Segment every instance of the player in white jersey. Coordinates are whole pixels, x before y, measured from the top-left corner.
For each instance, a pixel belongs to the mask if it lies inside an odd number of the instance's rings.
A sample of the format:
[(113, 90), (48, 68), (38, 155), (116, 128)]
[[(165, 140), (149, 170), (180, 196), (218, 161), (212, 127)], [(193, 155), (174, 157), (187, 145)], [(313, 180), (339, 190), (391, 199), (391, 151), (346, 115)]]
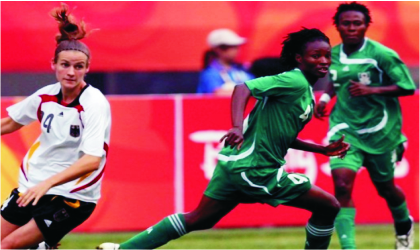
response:
[(20, 167), (19, 187), (12, 191), (11, 195), (3, 204), (1, 210), (1, 247), (8, 249), (19, 249), (33, 247), (44, 241), (51, 247), (55, 246), (66, 234), (86, 220), (92, 213), (100, 196), (101, 181), (103, 177), (110, 138), (111, 119), (110, 106), (104, 95), (98, 90), (85, 82), (84, 78), (89, 69), (90, 52), (87, 46), (78, 40), (85, 37), (86, 33), (84, 23), (76, 24), (68, 12), (68, 7), (63, 3), (60, 8), (56, 8), (50, 13), (59, 23), (60, 34), (56, 37), (57, 45), (52, 63), (52, 67), (59, 82), (42, 88), (24, 100), (7, 108), (8, 116), (1, 119), (1, 135), (11, 133), (36, 120), (40, 122), (41, 134), (26, 154)]

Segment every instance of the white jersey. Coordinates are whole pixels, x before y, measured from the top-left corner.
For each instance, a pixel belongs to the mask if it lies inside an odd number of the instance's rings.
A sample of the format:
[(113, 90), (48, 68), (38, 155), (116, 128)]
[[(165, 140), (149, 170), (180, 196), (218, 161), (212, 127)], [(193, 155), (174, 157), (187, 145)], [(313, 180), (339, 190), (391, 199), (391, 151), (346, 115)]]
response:
[(40, 120), (41, 134), (28, 151), (22, 162), (19, 180), (19, 192), (23, 192), (54, 175), (63, 171), (72, 165), (85, 154), (102, 158), (99, 169), (72, 181), (51, 188), (47, 193), (88, 202), (96, 203), (100, 196), (101, 181), (103, 177), (110, 138), (111, 118), (110, 105), (104, 95), (97, 89), (88, 84), (71, 104), (62, 103), (61, 84), (57, 83), (42, 88), (24, 100), (7, 108), (8, 114), (15, 122), (26, 125), (36, 120)]

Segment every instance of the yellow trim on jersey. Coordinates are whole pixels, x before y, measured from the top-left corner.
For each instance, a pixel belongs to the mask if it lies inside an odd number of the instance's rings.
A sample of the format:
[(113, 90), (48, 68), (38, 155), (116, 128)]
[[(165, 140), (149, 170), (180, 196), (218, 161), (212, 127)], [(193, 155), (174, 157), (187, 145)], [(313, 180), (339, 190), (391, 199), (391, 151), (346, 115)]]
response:
[(92, 174), (94, 171), (92, 171), (88, 173), (83, 176), (77, 181), (75, 185), (79, 184), (81, 182)]
[(33, 154), (40, 145), (40, 141), (37, 142), (31, 146), (30, 150), (29, 148), (28, 157), (26, 163), (26, 170), (28, 171), (29, 166), (28, 162), (29, 164), (29, 161)]

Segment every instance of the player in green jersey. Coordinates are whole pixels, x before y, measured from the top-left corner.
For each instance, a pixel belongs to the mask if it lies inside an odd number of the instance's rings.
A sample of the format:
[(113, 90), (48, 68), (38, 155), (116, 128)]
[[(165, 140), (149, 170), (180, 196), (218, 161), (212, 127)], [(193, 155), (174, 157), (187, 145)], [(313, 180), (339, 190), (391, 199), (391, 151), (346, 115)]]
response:
[[(216, 223), (240, 203), (266, 203), (274, 207), (280, 204), (301, 208), (311, 211), (312, 215), (306, 227), (307, 238), (305, 248), (310, 249), (324, 249), (328, 247), (333, 230), (334, 219), (339, 210), (339, 203), (333, 196), (310, 183), (309, 178), (301, 174), (287, 173), (282, 166), (286, 163), (284, 159), (288, 148), (292, 148), (319, 153), (330, 156), (344, 157), (350, 145), (342, 142), (344, 138), (325, 146), (310, 143), (297, 139), (298, 134), (312, 117), (314, 101), (311, 86), (321, 77), (326, 76), (331, 60), (331, 49), (328, 38), (318, 29), (304, 29), (298, 32), (291, 33), (283, 43), (283, 49), (280, 58), (284, 67), (284, 73), (251, 80), (236, 86), (232, 96), (232, 118), (233, 126), (221, 140), (225, 140), (225, 146), (218, 156), (218, 162), (212, 178), (197, 208), (191, 212), (183, 214), (180, 213), (168, 216), (155, 225), (122, 244), (104, 243), (99, 246), (100, 249), (153, 249), (192, 231), (212, 228)], [(251, 95), (257, 98), (258, 102), (246, 119), (243, 118), (245, 107)]]
[(346, 141), (352, 145), (347, 155), (346, 159), (330, 158), (330, 162), (335, 190), (335, 196), (340, 203), (342, 208), (336, 219), (335, 225), (341, 245), (345, 249), (356, 249), (354, 234), (355, 207), (351, 195), (357, 172), (362, 166), (366, 168), (380, 196), (385, 199), (392, 214), (395, 223), (396, 249), (410, 249), (413, 245), (413, 222), (409, 215), (404, 194), (394, 183), (394, 172), (395, 162), (401, 160), (404, 148), (402, 144), (406, 139), (401, 132), (402, 120), (398, 96), (410, 95), (414, 93), (415, 86), (407, 68), (394, 51), (364, 36), (371, 21), (369, 10), (364, 5), (353, 2), (340, 4), (334, 17), (334, 22), (343, 42), (332, 49), (332, 64), (330, 68), (330, 83), (325, 92), (321, 97), (316, 108), (315, 116), (320, 117), (325, 116), (325, 108), (327, 103), (332, 96), (337, 95), (337, 101), (330, 115), (330, 128), (327, 136), (332, 142), (344, 134), (346, 135)]

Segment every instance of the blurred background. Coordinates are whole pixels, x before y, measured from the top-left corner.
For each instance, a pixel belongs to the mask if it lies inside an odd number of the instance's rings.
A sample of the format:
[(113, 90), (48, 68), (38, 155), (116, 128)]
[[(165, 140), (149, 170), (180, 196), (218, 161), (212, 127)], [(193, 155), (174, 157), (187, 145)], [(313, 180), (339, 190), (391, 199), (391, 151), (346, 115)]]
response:
[[(219, 28), (229, 28), (249, 41), (241, 47), (237, 60), (250, 67), (257, 58), (278, 57), (284, 36), (303, 27), (320, 29), (330, 37), (333, 46), (341, 42), (332, 20), (340, 1), (316, 2), (225, 2), (123, 2), (102, 1), (88, 2), (66, 2), (78, 20), (84, 19), (89, 29), (99, 29), (83, 40), (92, 52), (91, 68), (85, 80), (106, 94), (111, 104), (113, 123), (110, 150), (102, 190), (102, 197), (93, 215), (74, 231), (79, 232), (118, 232), (143, 230), (170, 213), (190, 211), (195, 208), (214, 170), (217, 154), (221, 147), (217, 140), (230, 128), (230, 96), (196, 95), (204, 52), (208, 49), (206, 39), (209, 32)], [(61, 2), (1, 2), (1, 116), (7, 116), (5, 109), (41, 87), (56, 82), (50, 63), (54, 53), (57, 25), (48, 13)], [(366, 36), (395, 50), (407, 65), (417, 86), (419, 82), (419, 2), (389, 1), (362, 2), (370, 9), (373, 21)], [(408, 138), (404, 160), (398, 164), (395, 172), (396, 182), (404, 189), (410, 210), (417, 223), (419, 218), (419, 101), (418, 90), (414, 96), (400, 98), (403, 111), (403, 132)], [(274, 209), (266, 205), (241, 205), (218, 223), (215, 228), (236, 228), (294, 226), (303, 227), (310, 215), (306, 211), (284, 207)], [(15, 133), (1, 137), (1, 198), (3, 202), (16, 185), (20, 164), (27, 150), (39, 134), (39, 124), (35, 123)], [(365, 170), (361, 170), (357, 179), (354, 194), (357, 210), (356, 223), (365, 225), (386, 224), (390, 230), (384, 235), (392, 236), (392, 218), (384, 202), (377, 194)], [(307, 152), (290, 150), (287, 159), (287, 170), (307, 174), (313, 183), (332, 193), (333, 189), (327, 157)], [(324, 144), (329, 122), (313, 119), (302, 132), (300, 138)], [(322, 83), (315, 85), (315, 90), (321, 90)], [(266, 245), (270, 248), (282, 247), (278, 245)]]
[[(229, 28), (249, 40), (242, 47), (237, 59), (241, 62), (251, 64), (254, 60), (264, 57), (278, 57), (281, 49), (281, 42), (286, 34), (304, 27), (320, 29), (328, 35), (333, 46), (340, 42), (339, 35), (332, 23), (332, 18), (339, 3), (335, 1), (317, 2), (227, 2), (223, 1), (211, 2), (127, 2), (123, 1), (91, 2), (68, 2), (70, 9), (76, 7), (73, 13), (80, 19), (84, 19), (90, 29), (100, 29), (84, 40), (91, 50), (92, 56), (91, 71), (88, 76), (88, 82), (99, 88), (106, 94), (150, 94), (173, 93), (196, 93), (202, 62), (203, 53), (207, 49), (206, 38), (210, 31), (220, 28)], [(47, 14), (60, 2), (4, 2), (1, 7), (2, 35), (1, 49), (2, 53), (1, 77), (2, 83), (2, 96), (28, 95), (40, 87), (55, 81), (50, 65), (55, 46), (54, 35), (58, 32), (56, 22)], [(367, 36), (395, 50), (411, 70), (414, 79), (418, 86), (419, 44), (419, 9), (418, 2), (390, 1), (365, 2), (371, 13), (373, 23), (367, 32)]]

